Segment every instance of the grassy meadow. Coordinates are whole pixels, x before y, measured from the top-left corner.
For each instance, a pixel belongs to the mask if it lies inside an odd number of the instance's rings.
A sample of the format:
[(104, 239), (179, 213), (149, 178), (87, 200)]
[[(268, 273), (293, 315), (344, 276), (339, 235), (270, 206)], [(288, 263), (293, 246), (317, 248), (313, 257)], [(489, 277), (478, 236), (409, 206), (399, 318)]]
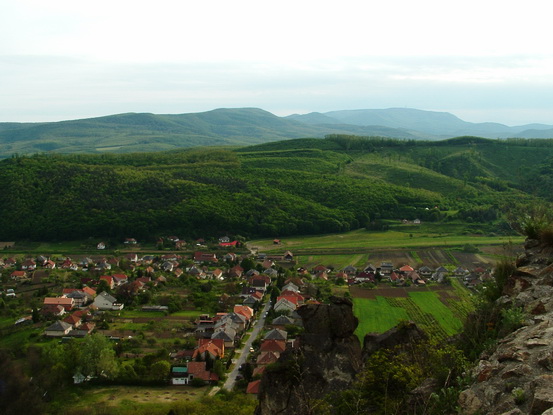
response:
[(432, 337), (441, 340), (456, 334), (462, 329), (463, 323), (469, 312), (473, 310), (473, 301), (470, 292), (456, 280), (450, 286), (416, 287), (405, 288), (399, 287), (393, 287), (370, 289), (356, 289), (353, 293), (354, 312), (359, 320), (359, 325), (355, 333), (363, 341), (364, 335), (371, 332), (382, 333), (405, 320), (412, 320)]
[(280, 246), (273, 244), (273, 240), (265, 239), (252, 240), (247, 244), (251, 248), (257, 248), (258, 252), (279, 253), (289, 250), (298, 255), (305, 253), (310, 255), (351, 254), (363, 253), (376, 249), (404, 249), (424, 247), (441, 247), (450, 248), (461, 247), (467, 244), (478, 246), (487, 245), (521, 244), (524, 238), (520, 236), (501, 236), (484, 234), (476, 227), (465, 224), (432, 223), (417, 225), (401, 224), (397, 223), (387, 231), (369, 231), (361, 229), (344, 233), (290, 237), (282, 238)]

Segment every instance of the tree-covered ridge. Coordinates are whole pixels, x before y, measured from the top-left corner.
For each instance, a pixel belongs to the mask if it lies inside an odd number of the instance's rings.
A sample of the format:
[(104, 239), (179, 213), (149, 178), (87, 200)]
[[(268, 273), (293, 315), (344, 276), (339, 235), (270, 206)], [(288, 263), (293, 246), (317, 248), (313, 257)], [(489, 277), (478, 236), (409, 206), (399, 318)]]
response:
[(219, 148), (113, 155), (38, 155), (27, 157), (13, 157), (0, 162), (0, 181), (5, 189), (0, 194), (0, 239), (73, 239), (90, 236), (135, 237), (145, 238), (166, 233), (195, 236), (225, 233), (266, 236), (339, 232), (366, 226), (380, 219), (406, 219), (439, 220), (444, 218), (446, 210), (457, 211), (461, 217), (476, 221), (497, 218), (501, 206), (532, 199), (526, 184), (536, 177), (547, 175), (547, 166), (553, 161), (553, 147), (549, 141), (514, 140), (497, 141), (468, 137), (438, 142), (427, 142), (343, 136), (335, 136), (325, 139), (290, 140), (232, 150)]

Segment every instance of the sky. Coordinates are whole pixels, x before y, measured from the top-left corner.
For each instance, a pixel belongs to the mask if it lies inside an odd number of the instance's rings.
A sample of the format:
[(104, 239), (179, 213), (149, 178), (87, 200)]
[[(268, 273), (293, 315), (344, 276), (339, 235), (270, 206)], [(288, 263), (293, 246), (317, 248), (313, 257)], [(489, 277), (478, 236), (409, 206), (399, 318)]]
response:
[(553, 44), (550, 40), (551, 3), (546, 1), (446, 0), (326, 1), (296, 0), (156, 1), (98, 0), (91, 2), (76, 0), (1, 0), (0, 5), (0, 122), (30, 122), (67, 120), (130, 112), (173, 114), (208, 111), (217, 108), (259, 107), (280, 116), (337, 110), (402, 107), (451, 112), (467, 122), (498, 122), (510, 125), (537, 123), (553, 124)]

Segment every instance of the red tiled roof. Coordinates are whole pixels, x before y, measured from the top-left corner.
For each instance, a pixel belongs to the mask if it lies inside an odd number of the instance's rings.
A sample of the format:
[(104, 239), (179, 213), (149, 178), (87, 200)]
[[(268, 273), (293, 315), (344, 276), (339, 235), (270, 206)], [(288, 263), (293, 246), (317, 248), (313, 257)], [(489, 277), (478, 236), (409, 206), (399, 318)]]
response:
[(249, 383), (246, 390), (246, 393), (253, 394), (257, 394), (259, 393), (260, 385), (261, 380), (257, 380)]

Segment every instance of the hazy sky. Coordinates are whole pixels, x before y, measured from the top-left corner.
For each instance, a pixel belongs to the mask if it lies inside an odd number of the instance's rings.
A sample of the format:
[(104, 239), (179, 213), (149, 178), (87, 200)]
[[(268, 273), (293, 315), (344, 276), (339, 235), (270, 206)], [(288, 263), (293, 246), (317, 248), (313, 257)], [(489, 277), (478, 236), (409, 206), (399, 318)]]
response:
[(328, 1), (294, 0), (155, 1), (99, 0), (88, 2), (76, 0), (0, 0), (0, 121), (50, 121), (81, 118), (128, 112), (177, 113), (199, 112), (222, 107), (259, 107), (278, 115), (347, 109), (404, 107), (451, 112), (468, 122), (493, 121), (513, 125), (535, 122), (553, 124), (553, 45), (551, 41), (551, 3), (547, 1), (445, 0)]

